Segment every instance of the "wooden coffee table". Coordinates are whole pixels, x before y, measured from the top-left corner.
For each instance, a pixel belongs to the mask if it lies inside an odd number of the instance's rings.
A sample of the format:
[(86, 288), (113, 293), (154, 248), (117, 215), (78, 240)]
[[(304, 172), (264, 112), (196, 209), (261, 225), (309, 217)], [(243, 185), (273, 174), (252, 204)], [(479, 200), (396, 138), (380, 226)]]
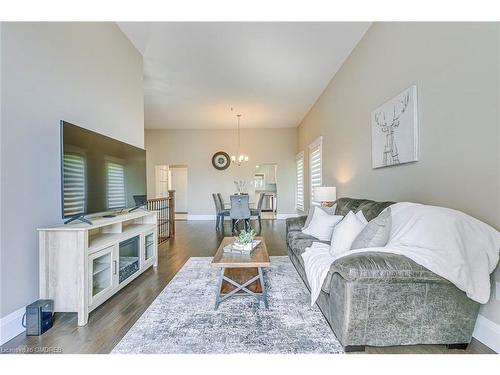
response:
[(224, 237), (211, 263), (212, 266), (220, 268), (216, 292), (215, 309), (217, 310), (220, 304), (224, 301), (234, 296), (244, 296), (249, 295), (255, 297), (259, 302), (263, 301), (266, 309), (268, 307), (267, 294), (263, 277), (262, 267), (270, 267), (270, 260), (264, 239), (261, 237), (255, 237), (261, 241), (259, 246), (249, 255), (244, 255), (228, 253), (224, 253), (224, 247), (234, 241), (234, 237)]

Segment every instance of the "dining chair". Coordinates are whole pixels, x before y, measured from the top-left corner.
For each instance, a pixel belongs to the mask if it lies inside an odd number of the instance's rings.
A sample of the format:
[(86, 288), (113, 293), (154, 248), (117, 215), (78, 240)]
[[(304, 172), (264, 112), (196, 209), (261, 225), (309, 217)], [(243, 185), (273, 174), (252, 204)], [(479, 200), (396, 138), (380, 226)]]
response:
[(213, 198), (216, 211), (216, 230), (223, 229), (224, 223), (224, 218), (225, 216), (229, 216), (229, 210), (223, 208), (223, 206), (220, 201), (218, 194), (213, 193), (212, 196)]
[(259, 198), (258, 203), (256, 208), (250, 209), (251, 215), (251, 216), (256, 217), (257, 217), (259, 224), (259, 233), (261, 232), (262, 228), (262, 223), (261, 219), (262, 207), (265, 195), (265, 193), (261, 192), (259, 196)]
[(248, 230), (250, 226), (250, 219), (251, 215), (249, 207), (249, 195), (231, 195), (230, 198), (231, 206), (229, 214), (232, 222), (232, 232), (234, 233), (235, 228), (237, 224), (240, 220), (244, 220), (244, 226), (245, 230)]
[(221, 193), (217, 193), (217, 196), (220, 202), (221, 206), (222, 209), (226, 209), (226, 203), (224, 203), (223, 198)]

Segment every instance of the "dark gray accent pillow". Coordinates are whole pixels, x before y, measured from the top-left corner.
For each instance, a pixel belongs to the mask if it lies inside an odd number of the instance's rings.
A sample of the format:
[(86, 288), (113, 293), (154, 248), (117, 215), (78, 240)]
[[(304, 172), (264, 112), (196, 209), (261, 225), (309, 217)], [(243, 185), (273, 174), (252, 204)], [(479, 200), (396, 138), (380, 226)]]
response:
[(384, 247), (387, 243), (389, 239), (392, 224), (391, 213), (391, 209), (387, 208), (385, 211), (369, 222), (352, 243), (351, 250), (373, 247)]
[(327, 214), (331, 215), (335, 215), (336, 208), (337, 204), (335, 204), (331, 207), (321, 206), (315, 205), (311, 205), (309, 209), (308, 215), (305, 222), (304, 227), (301, 229), (306, 229), (309, 225), (312, 219), (314, 212), (315, 208), (319, 208), (326, 212)]

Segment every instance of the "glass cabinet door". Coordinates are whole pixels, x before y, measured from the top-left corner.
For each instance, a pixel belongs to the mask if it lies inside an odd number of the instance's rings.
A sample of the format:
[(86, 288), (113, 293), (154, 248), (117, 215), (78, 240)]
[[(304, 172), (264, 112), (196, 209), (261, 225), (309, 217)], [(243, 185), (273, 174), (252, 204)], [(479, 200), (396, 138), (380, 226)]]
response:
[(139, 271), (140, 242), (140, 237), (139, 235), (124, 241), (120, 242), (119, 247), (119, 283), (121, 283), (137, 272)]
[(92, 255), (90, 259), (91, 275), (91, 299), (112, 288), (113, 284), (113, 264), (112, 253), (113, 247), (103, 250), (97, 253)]
[(119, 277), (119, 283), (121, 283), (137, 272), (139, 271), (139, 259), (141, 247), (140, 244), (140, 236), (136, 236), (124, 241), (120, 242), (119, 249), (119, 262), (120, 266)]
[(151, 233), (145, 236), (144, 251), (144, 257), (145, 261), (149, 260), (150, 259), (154, 256), (154, 233)]

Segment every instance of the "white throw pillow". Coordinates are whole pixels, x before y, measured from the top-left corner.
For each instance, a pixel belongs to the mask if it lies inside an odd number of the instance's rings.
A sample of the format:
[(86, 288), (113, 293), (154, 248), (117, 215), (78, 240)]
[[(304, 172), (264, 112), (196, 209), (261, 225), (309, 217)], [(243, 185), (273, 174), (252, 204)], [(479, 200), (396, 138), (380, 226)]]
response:
[(333, 229), (343, 218), (341, 215), (330, 215), (321, 209), (315, 209), (310, 223), (308, 227), (303, 229), (302, 232), (303, 233), (310, 235), (316, 238), (321, 241), (329, 241), (332, 235)]
[(367, 224), (366, 220), (364, 217), (360, 220), (360, 215), (357, 215), (350, 211), (349, 212), (342, 221), (336, 225), (333, 231), (331, 241), (330, 254), (333, 256), (338, 256), (350, 250), (354, 240), (364, 228)]
[(389, 207), (383, 211), (375, 218), (369, 222), (352, 243), (351, 250), (373, 247), (384, 247), (387, 243), (389, 239), (391, 228), (391, 208)]
[(363, 213), (361, 209), (360, 211), (358, 211), (355, 215), (362, 223), (367, 224), (368, 224), (368, 222)]
[(317, 208), (321, 209), (330, 215), (334, 215), (335, 213), (337, 204), (335, 204), (331, 207), (323, 206), (313, 205), (309, 208), (309, 212), (304, 225), (303, 230), (307, 228), (309, 225), (312, 219), (314, 212), (315, 208)]

